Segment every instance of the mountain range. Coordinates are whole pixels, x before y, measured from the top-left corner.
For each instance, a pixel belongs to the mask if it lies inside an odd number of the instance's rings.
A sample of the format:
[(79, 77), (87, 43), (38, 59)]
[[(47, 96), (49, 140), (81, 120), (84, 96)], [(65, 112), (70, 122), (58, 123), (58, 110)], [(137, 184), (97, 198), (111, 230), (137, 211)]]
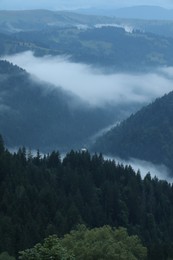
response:
[(77, 12), (90, 15), (95, 15), (108, 16), (120, 18), (133, 19), (153, 20), (172, 20), (173, 18), (173, 9), (168, 9), (161, 7), (157, 6), (141, 5), (137, 5), (139, 6), (135, 6), (120, 8), (110, 8), (112, 9), (107, 8), (101, 9), (97, 8), (81, 9), (77, 10)]

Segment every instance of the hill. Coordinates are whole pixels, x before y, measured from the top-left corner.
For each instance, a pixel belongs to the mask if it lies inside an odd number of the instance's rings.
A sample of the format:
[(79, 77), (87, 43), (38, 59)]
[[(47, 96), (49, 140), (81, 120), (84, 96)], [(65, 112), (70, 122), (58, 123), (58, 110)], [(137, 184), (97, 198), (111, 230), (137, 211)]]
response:
[[(22, 32), (45, 31), (52, 29), (65, 28), (73, 27), (81, 30), (89, 28), (93, 28), (99, 24), (102, 25), (109, 25), (125, 28), (123, 27), (131, 28), (131, 30), (138, 30), (167, 36), (172, 37), (172, 25), (173, 23), (172, 18), (168, 19), (169, 15), (167, 14), (172, 14), (172, 10), (169, 10), (157, 7), (152, 7), (146, 6), (144, 7), (140, 6), (138, 7), (132, 7), (130, 8), (117, 10), (113, 9), (109, 10), (109, 9), (100, 10), (94, 9), (89, 9), (87, 15), (87, 10), (81, 10), (73, 12), (67, 11), (61, 11), (39, 10), (15, 11), (0, 11), (0, 32), (7, 34), (13, 34)], [(115, 12), (124, 12), (131, 13), (135, 12), (139, 17), (142, 12), (143, 19), (135, 17), (136, 18), (120, 18), (117, 14), (115, 18)], [(165, 13), (166, 18), (164, 21), (159, 15), (155, 15), (159, 12), (158, 11)], [(148, 15), (152, 16), (150, 20), (147, 19)], [(95, 15), (92, 14), (95, 12)]]
[(173, 130), (173, 117), (172, 113), (173, 107), (173, 92), (172, 92), (162, 97), (156, 100), (156, 101), (140, 110), (136, 114), (132, 115), (126, 120), (121, 123), (96, 141), (93, 149), (96, 151), (101, 151), (106, 154), (109, 154), (121, 157), (126, 159), (131, 157), (140, 159), (152, 162), (156, 164), (163, 164), (170, 168), (172, 173), (173, 169)]
[(110, 124), (114, 121), (115, 117), (109, 108), (107, 111), (101, 108), (89, 106), (89, 105), (74, 95), (59, 88), (44, 82), (40, 82), (25, 71), (5, 61), (0, 61), (0, 94), (1, 98), (0, 103), (0, 130), (8, 147), (12, 147), (24, 145), (33, 149), (39, 148), (45, 151), (57, 148), (63, 150), (71, 148), (79, 148), (87, 143), (89, 138), (98, 131)]
[(47, 28), (58, 27), (62, 28), (75, 26), (79, 25), (92, 26), (98, 23), (110, 23), (114, 20), (110, 17), (106, 17), (87, 15), (78, 14), (73, 12), (63, 11), (36, 10), (27, 10), (25, 11), (0, 11), (0, 23), (1, 27), (0, 32), (13, 33), (23, 31), (29, 31), (42, 30)]
[(29, 50), (34, 51), (36, 56), (41, 56), (50, 54), (54, 56), (57, 55), (66, 55), (70, 56), (71, 60), (75, 62), (80, 62), (93, 65), (94, 66), (105, 68), (112, 71), (137, 71), (150, 70), (159, 66), (172, 66), (173, 64), (172, 54), (173, 50), (173, 39), (166, 37), (138, 31), (130, 33), (123, 28), (117, 28), (113, 26), (102, 26), (95, 28), (91, 28), (87, 30), (80, 30), (76, 28), (61, 28), (57, 29), (53, 28), (46, 30), (27, 32), (22, 32), (14, 34), (10, 36), (11, 41), (5, 42), (5, 47), (2, 40), (2, 46), (0, 50), (2, 49), (1, 55), (14, 53)]
[[(8, 251), (10, 255), (16, 255), (19, 250), (30, 248), (36, 243), (40, 242), (46, 237), (53, 234), (57, 234), (61, 237), (79, 224), (84, 224), (91, 228), (100, 227), (104, 225), (109, 225), (113, 227), (125, 227), (130, 235), (134, 234), (139, 236), (142, 240), (143, 244), (148, 248), (148, 260), (168, 259), (173, 257), (172, 247), (173, 239), (173, 224), (172, 220), (173, 216), (173, 191), (172, 186), (165, 181), (160, 181), (155, 178), (153, 180), (149, 174), (142, 180), (140, 174), (135, 172), (130, 166), (117, 165), (114, 161), (106, 160), (100, 155), (91, 155), (87, 152), (80, 152), (70, 151), (62, 160), (58, 151), (54, 151), (47, 155), (41, 156), (39, 152), (34, 156), (23, 148), (18, 150), (14, 155), (4, 149), (2, 140), (0, 137), (0, 162), (1, 166), (0, 183), (0, 208), (1, 212), (0, 217), (0, 252)], [(102, 238), (106, 237), (102, 231)], [(121, 259), (128, 259), (126, 256)], [(92, 259), (99, 259), (94, 257)]]
[(30, 50), (34, 52), (36, 56), (53, 55), (69, 55), (73, 61), (85, 63), (116, 71), (136, 71), (149, 70), (158, 66), (173, 66), (173, 61), (172, 56), (173, 48), (172, 29), (173, 21), (155, 21), (140, 20), (116, 18), (101, 16), (84, 15), (70, 12), (54, 12), (46, 10), (33, 10), (31, 11), (0, 11), (0, 55), (12, 54)]

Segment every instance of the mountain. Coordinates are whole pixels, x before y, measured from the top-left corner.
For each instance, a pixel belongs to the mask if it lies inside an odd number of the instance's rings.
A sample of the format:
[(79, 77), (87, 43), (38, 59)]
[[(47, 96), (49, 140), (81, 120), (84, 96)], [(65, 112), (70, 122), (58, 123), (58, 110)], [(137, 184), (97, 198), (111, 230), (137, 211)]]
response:
[(126, 159), (131, 158), (136, 158), (152, 162), (156, 164), (163, 164), (170, 168), (172, 173), (173, 167), (173, 117), (172, 113), (173, 109), (173, 92), (170, 93), (156, 100), (156, 101), (140, 110), (136, 114), (132, 115), (127, 119), (98, 139), (95, 144), (93, 148), (94, 151), (102, 151), (103, 153), (121, 157)]
[(153, 20), (172, 20), (173, 18), (173, 9), (167, 9), (157, 6), (143, 6), (139, 5), (139, 6), (126, 7), (117, 9), (115, 8), (110, 8), (112, 9), (107, 8), (101, 9), (94, 8), (84, 9), (78, 9), (77, 12), (89, 15), (95, 15), (108, 16), (120, 18), (130, 19), (134, 19)]
[[(135, 30), (139, 30), (168, 36), (172, 38), (172, 32), (171, 28), (173, 23), (172, 15), (173, 11), (165, 9), (160, 7), (146, 6), (139, 6), (135, 7), (126, 8), (118, 9), (109, 9), (105, 8), (104, 10), (96, 9), (86, 9), (71, 11), (61, 11), (39, 10), (15, 11), (4, 11), (0, 10), (0, 33), (12, 34), (22, 32), (27, 32), (44, 30), (48, 30), (52, 28), (64, 28), (75, 27), (81, 30), (83, 29), (92, 28), (98, 24), (118, 26), (123, 28), (124, 26), (129, 27)], [(130, 15), (132, 18), (122, 17), (115, 13), (136, 13), (136, 16)], [(163, 15), (156, 15), (163, 12), (165, 15), (165, 19), (163, 19)], [(151, 15), (151, 20), (146, 18)], [(140, 17), (137, 19), (138, 15)], [(112, 13), (112, 16), (109, 15)], [(167, 18), (172, 17), (169, 19)]]
[(84, 15), (76, 13), (66, 12), (56, 12), (45, 10), (33, 10), (31, 11), (0, 11), (0, 55), (7, 55), (30, 50), (34, 52), (36, 56), (53, 55), (67, 55), (75, 62), (80, 62), (89, 64), (116, 71), (141, 71), (159, 66), (173, 66), (172, 54), (173, 50), (173, 41), (172, 37), (173, 31), (173, 21), (148, 21), (97, 16), (88, 15)]
[(3, 39), (0, 43), (0, 54), (3, 55), (30, 50), (34, 52), (36, 56), (53, 55), (53, 56), (60, 55), (68, 55), (73, 62), (80, 62), (104, 68), (109, 71), (137, 71), (150, 70), (159, 66), (173, 66), (172, 51), (173, 53), (173, 40), (170, 36), (170, 38), (149, 33), (144, 33), (139, 31), (127, 32), (125, 28), (118, 28), (115, 26), (100, 26), (101, 27), (80, 30), (76, 28), (50, 28), (46, 30), (16, 33), (11, 35), (0, 34), (0, 39)]
[(98, 23), (110, 23), (114, 20), (110, 17), (104, 17), (88, 15), (78, 14), (73, 12), (63, 11), (36, 10), (28, 10), (24, 11), (0, 11), (0, 31), (3, 32), (10, 33), (14, 33), (24, 31), (30, 31), (41, 30), (54, 27), (61, 27), (59, 28), (70, 27), (80, 25), (86, 25), (91, 26)]
[(43, 151), (48, 151), (51, 149), (59, 149), (62, 151), (72, 148), (80, 148), (86, 144), (91, 136), (98, 132), (101, 129), (114, 122), (115, 116), (113, 109), (108, 108), (107, 111), (101, 108), (91, 106), (86, 103), (71, 93), (65, 91), (59, 87), (55, 87), (45, 82), (41, 82), (34, 78), (25, 71), (5, 61), (0, 61), (0, 131), (4, 138), (5, 142), (8, 147), (16, 147), (24, 145), (33, 149), (39, 148)]

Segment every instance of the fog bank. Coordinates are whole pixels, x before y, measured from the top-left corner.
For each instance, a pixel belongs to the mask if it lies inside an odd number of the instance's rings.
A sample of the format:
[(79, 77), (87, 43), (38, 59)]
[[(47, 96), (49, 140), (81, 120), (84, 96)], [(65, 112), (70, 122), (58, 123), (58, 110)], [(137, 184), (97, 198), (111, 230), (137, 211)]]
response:
[(19, 66), (38, 78), (53, 84), (56, 86), (60, 86), (66, 90), (70, 91), (77, 95), (82, 99), (93, 105), (102, 105), (106, 103), (116, 102), (116, 104), (129, 103), (142, 103), (150, 102), (156, 98), (161, 96), (173, 89), (173, 68), (162, 68), (150, 73), (133, 74), (127, 73), (103, 74), (103, 72), (88, 65), (73, 62), (69, 61), (68, 57), (60, 56), (52, 57), (54, 56), (35, 57), (31, 51), (25, 52), (10, 56), (7, 56), (3, 58)]
[(162, 165), (156, 165), (150, 162), (133, 158), (130, 159), (126, 161), (117, 157), (106, 156), (105, 154), (104, 158), (107, 159), (115, 160), (116, 162), (125, 165), (131, 165), (131, 166), (135, 171), (136, 173), (139, 169), (142, 178), (144, 178), (149, 172), (152, 178), (156, 177), (155, 176), (160, 180), (165, 180), (169, 182), (169, 183), (173, 183), (173, 177), (170, 177), (170, 172), (168, 168), (166, 166)]

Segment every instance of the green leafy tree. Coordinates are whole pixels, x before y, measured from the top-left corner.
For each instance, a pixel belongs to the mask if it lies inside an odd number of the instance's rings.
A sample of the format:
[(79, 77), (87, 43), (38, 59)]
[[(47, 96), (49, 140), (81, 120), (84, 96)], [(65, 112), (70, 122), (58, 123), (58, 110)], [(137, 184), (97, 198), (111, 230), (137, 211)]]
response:
[(28, 249), (24, 251), (20, 252), (19, 260), (46, 260), (50, 259), (57, 260), (71, 260), (75, 259), (90, 260), (117, 260), (138, 260), (138, 259), (142, 260), (146, 259), (147, 253), (147, 249), (143, 247), (138, 237), (136, 236), (129, 236), (125, 228), (114, 229), (109, 226), (105, 226), (100, 228), (88, 229), (83, 225), (79, 225), (77, 230), (71, 231), (70, 234), (65, 235), (63, 239), (60, 239), (55, 235), (49, 237), (44, 240), (43, 244), (36, 244), (33, 249)]
[(55, 235), (51, 236), (50, 236), (44, 240), (43, 244), (39, 243), (34, 246), (33, 248), (29, 249), (19, 252), (20, 256), (19, 257), (20, 260), (47, 260), (51, 259), (52, 260), (72, 260), (74, 259), (73, 255), (68, 253), (66, 249), (61, 244), (59, 238)]
[(2, 252), (0, 255), (0, 260), (15, 260), (15, 258), (14, 257), (9, 255), (8, 252)]
[(141, 260), (146, 259), (147, 253), (147, 249), (142, 246), (140, 239), (136, 236), (129, 236), (125, 228), (114, 229), (109, 226), (105, 226), (100, 228), (88, 229), (83, 225), (79, 225), (78, 229), (70, 232), (70, 234), (65, 235), (62, 241), (62, 245), (68, 249), (71, 253), (75, 255), (76, 259), (91, 260), (101, 259), (110, 260), (116, 259), (119, 260), (135, 260), (139, 259)]

